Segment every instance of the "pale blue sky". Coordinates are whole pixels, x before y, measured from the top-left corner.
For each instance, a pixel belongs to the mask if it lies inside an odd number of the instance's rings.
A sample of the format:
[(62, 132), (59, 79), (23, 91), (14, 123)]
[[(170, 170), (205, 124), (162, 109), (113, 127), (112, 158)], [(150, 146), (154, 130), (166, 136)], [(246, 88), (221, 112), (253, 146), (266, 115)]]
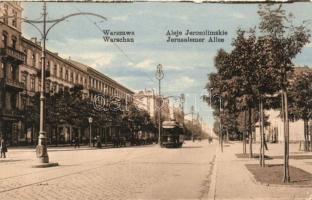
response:
[[(238, 27), (246, 29), (257, 26), (259, 19), (257, 14), (258, 4), (221, 4), (217, 3), (209, 4), (144, 2), (146, 3), (123, 3), (119, 4), (105, 3), (48, 3), (48, 18), (55, 19), (77, 11), (92, 12), (105, 16), (108, 20), (104, 22), (100, 22), (99, 18), (87, 16), (77, 16), (59, 24), (52, 29), (48, 36), (47, 48), (58, 53), (65, 58), (69, 56), (73, 59), (93, 67), (135, 91), (141, 90), (145, 88), (158, 88), (154, 75), (157, 64), (162, 63), (165, 75), (162, 86), (165, 95), (178, 95), (185, 92), (187, 99), (184, 111), (189, 112), (191, 105), (196, 104), (195, 107), (205, 121), (212, 122), (211, 112), (208, 106), (198, 98), (205, 92), (203, 88), (207, 81), (207, 74), (214, 71), (213, 59), (218, 49), (223, 48), (230, 51), (230, 45)], [(224, 43), (189, 43), (179, 44), (166, 42), (166, 30), (177, 30), (183, 30), (226, 30), (228, 34)], [(105, 43), (102, 38), (103, 35), (94, 24), (95, 21), (101, 29), (109, 29), (117, 31), (135, 31), (134, 43), (117, 43), (123, 52), (111, 43)], [(295, 15), (297, 21), (312, 19), (312, 3), (294, 3), (283, 5)], [(23, 17), (30, 19), (40, 18), (42, 11), (42, 3), (30, 2), (25, 2), (21, 4), (24, 9)], [(310, 43), (296, 59), (294, 63), (302, 65), (312, 65), (312, 47)], [(29, 25), (23, 25), (23, 33), (25, 37), (30, 38), (38, 35)]]

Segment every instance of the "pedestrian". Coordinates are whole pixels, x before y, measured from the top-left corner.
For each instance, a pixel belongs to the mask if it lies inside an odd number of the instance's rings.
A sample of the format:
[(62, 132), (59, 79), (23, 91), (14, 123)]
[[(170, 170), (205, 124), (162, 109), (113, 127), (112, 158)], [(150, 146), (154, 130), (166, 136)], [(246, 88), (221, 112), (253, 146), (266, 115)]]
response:
[(75, 138), (73, 138), (71, 142), (71, 146), (76, 144), (75, 143), (75, 141), (76, 143)]
[(95, 144), (97, 140), (97, 137), (94, 137), (93, 140), (93, 147), (95, 147)]
[(3, 155), (4, 158), (6, 158), (7, 147), (6, 142), (2, 137), (0, 144), (1, 154), (1, 159)]
[(266, 139), (264, 139), (264, 146), (267, 151), (268, 149)]
[(102, 147), (101, 140), (99, 136), (97, 136), (97, 148), (101, 148)]
[(80, 148), (80, 142), (78, 137), (76, 135), (75, 139), (75, 143), (73, 144), (75, 144), (75, 148), (78, 148), (76, 147)]
[(267, 151), (268, 149), (266, 139), (265, 134), (264, 132), (264, 146)]

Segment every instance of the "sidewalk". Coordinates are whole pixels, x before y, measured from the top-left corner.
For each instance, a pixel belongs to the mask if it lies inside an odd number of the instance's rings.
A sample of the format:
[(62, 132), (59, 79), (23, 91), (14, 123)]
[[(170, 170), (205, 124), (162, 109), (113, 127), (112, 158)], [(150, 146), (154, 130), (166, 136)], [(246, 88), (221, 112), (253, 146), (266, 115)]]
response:
[[(89, 150), (100, 149), (96, 147), (91, 147), (91, 149), (89, 145), (80, 145), (80, 147), (79, 148), (75, 148), (74, 145), (67, 144), (69, 145), (61, 145), (57, 146), (53, 145), (47, 145), (48, 151), (68, 151), (85, 150)], [(26, 151), (34, 151), (36, 150), (36, 146), (11, 146), (13, 147), (8, 147), (8, 150), (16, 152), (21, 151), (25, 152)], [(101, 148), (103, 149), (108, 148), (112, 148), (113, 146), (113, 144), (109, 144), (105, 145), (103, 144)]]
[[(116, 147), (114, 147), (113, 143), (108, 143), (106, 144), (102, 144), (102, 146), (101, 148), (93, 147), (92, 145), (91, 149), (89, 145), (80, 145), (80, 147), (79, 148), (75, 148), (74, 145), (70, 145), (70, 144), (56, 146), (54, 145), (49, 145), (47, 146), (48, 150), (48, 152), (61, 151), (69, 151), (88, 150), (97, 150), (102, 149), (121, 148), (138, 148), (148, 146), (158, 145), (156, 144), (135, 145), (131, 145), (128, 142), (126, 146)], [(36, 146), (9, 146), (8, 149), (9, 153), (12, 152), (32, 152), (36, 151)]]
[[(208, 199), (271, 199), (293, 199), (312, 200), (312, 187), (307, 187), (303, 188), (291, 186), (286, 186), (266, 185), (258, 183), (247, 169), (244, 164), (257, 164), (259, 163), (258, 159), (241, 158), (237, 158), (235, 154), (239, 154), (242, 153), (242, 143), (237, 142), (229, 144), (225, 144), (223, 154), (219, 148), (217, 148), (215, 165), (213, 171), (211, 185), (208, 196)], [(298, 160), (290, 159), (290, 165), (304, 170), (308, 172), (312, 173), (312, 160), (310, 159)], [(283, 144), (269, 144), (269, 151), (266, 151), (266, 155), (273, 156), (283, 156)], [(304, 154), (305, 155), (312, 155), (311, 153), (299, 153), (298, 149), (295, 144), (291, 144), (290, 151), (292, 155)], [(266, 160), (266, 164), (282, 164), (284, 159), (278, 157), (271, 160)], [(259, 153), (259, 144), (253, 144), (253, 153)]]

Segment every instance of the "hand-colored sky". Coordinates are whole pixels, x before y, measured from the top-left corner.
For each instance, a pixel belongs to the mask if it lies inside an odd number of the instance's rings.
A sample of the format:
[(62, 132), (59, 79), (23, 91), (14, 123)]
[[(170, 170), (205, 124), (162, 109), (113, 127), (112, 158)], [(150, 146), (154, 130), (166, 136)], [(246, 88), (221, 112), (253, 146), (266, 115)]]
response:
[[(214, 71), (213, 59), (218, 49), (223, 48), (229, 51), (231, 42), (238, 28), (248, 29), (257, 26), (259, 22), (259, 18), (257, 14), (258, 4), (226, 4), (212, 3), (208, 4), (144, 2), (143, 3), (48, 3), (48, 19), (55, 19), (76, 12), (92, 12), (105, 16), (108, 20), (102, 21), (98, 18), (90, 16), (76, 16), (55, 26), (48, 35), (47, 48), (52, 51), (58, 52), (62, 57), (74, 59), (95, 68), (105, 74), (120, 82), (136, 92), (145, 88), (158, 88), (158, 83), (155, 77), (155, 71), (157, 64), (162, 63), (165, 75), (162, 85), (162, 91), (166, 96), (186, 94), (185, 113), (190, 112), (191, 105), (195, 105), (196, 112), (199, 112), (205, 121), (212, 122), (211, 112), (207, 104), (201, 101), (200, 96), (206, 93), (204, 89), (207, 79), (207, 74)], [(228, 32), (224, 43), (167, 43), (166, 31), (178, 29), (184, 31), (188, 29), (196, 31), (205, 30), (224, 30)], [(117, 43), (118, 46), (103, 41), (103, 34), (99, 29), (109, 29), (113, 31), (135, 31), (134, 43)], [(294, 3), (284, 5), (285, 10), (293, 12), (296, 21), (312, 19), (312, 3)], [(24, 8), (23, 17), (30, 19), (37, 19), (41, 17), (42, 9), (42, 3), (30, 2), (25, 2), (21, 4)], [(295, 63), (301, 65), (312, 65), (312, 45), (308, 44), (304, 49), (302, 53), (295, 59)], [(23, 33), (27, 38), (39, 36), (31, 26), (24, 24)]]

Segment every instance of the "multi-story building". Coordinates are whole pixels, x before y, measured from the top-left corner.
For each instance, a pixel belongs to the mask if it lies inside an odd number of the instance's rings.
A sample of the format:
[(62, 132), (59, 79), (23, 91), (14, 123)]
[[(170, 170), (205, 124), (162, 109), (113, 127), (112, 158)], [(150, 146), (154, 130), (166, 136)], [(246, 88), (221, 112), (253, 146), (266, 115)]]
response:
[(0, 4), (0, 16), (5, 17), (0, 20), (0, 33), (2, 38), (0, 45), (0, 118), (0, 136), (6, 138), (11, 143), (17, 139), (18, 134), (22, 127), (22, 122), (23, 116), (21, 115), (19, 94), (25, 89), (25, 85), (20, 82), (20, 71), (21, 65), (25, 63), (26, 59), (26, 56), (21, 47), (22, 40), (21, 33), (20, 15), (22, 10), (19, 2), (4, 2)]
[[(134, 96), (134, 101), (135, 103), (139, 108), (147, 111), (152, 119), (158, 121), (158, 113), (159, 109), (157, 101), (158, 97), (153, 89), (147, 90), (149, 89), (145, 89), (145, 90), (137, 92)], [(162, 99), (162, 103), (161, 110), (162, 120), (169, 120), (173, 117), (173, 113), (172, 106), (170, 106), (170, 99), (168, 98), (164, 98)]]
[(156, 106), (157, 95), (156, 94), (154, 90), (155, 89), (149, 89), (151, 90), (146, 89), (141, 91), (140, 91), (135, 94), (134, 97), (134, 101), (139, 108), (147, 111), (152, 119), (154, 119), (156, 113), (156, 109), (158, 109)]
[[(23, 116), (22, 112), (25, 107), (31, 103), (30, 100), (41, 87), (40, 72), (41, 74), (41, 43), (35, 38), (28, 40), (22, 36), (20, 16), (22, 12), (20, 2), (2, 2), (0, 5), (0, 16), (5, 17), (0, 20), (0, 29), (2, 36), (2, 41), (0, 45), (1, 50), (0, 69), (0, 136), (6, 137), (10, 144), (29, 143), (34, 143), (37, 139), (38, 131), (34, 125), (25, 123), (27, 116)], [(108, 96), (114, 96), (129, 102), (131, 101), (134, 93), (130, 90), (112, 79), (96, 70), (91, 67), (70, 59), (65, 59), (52, 52), (46, 50), (46, 67), (50, 75), (46, 79), (45, 88), (45, 92), (56, 93), (61, 90), (65, 90), (80, 84), (83, 88), (83, 97), (93, 100), (95, 95), (100, 94)], [(69, 124), (60, 123), (57, 128), (52, 130), (47, 124), (48, 134), (48, 142), (52, 142), (58, 136), (65, 142), (70, 142), (74, 136), (85, 137), (88, 133), (80, 130), (79, 127), (75, 127)], [(107, 124), (105, 129), (101, 133), (112, 135), (119, 131), (118, 125), (114, 124)], [(95, 134), (99, 134), (100, 130), (94, 130)]]
[[(69, 59), (68, 58), (68, 62), (85, 71), (87, 75), (88, 83), (85, 88), (86, 94), (90, 99), (91, 101), (95, 101), (95, 98), (99, 95), (106, 97), (107, 98), (102, 98), (106, 101), (115, 101), (115, 98), (118, 98), (118, 100), (123, 100), (126, 104), (132, 102), (133, 98), (134, 92), (107, 76), (92, 68), (79, 62)], [(105, 123), (102, 128), (94, 129), (95, 134), (100, 136), (101, 138), (105, 138), (105, 142), (111, 140), (114, 135), (120, 135), (121, 128), (120, 125), (110, 121)], [(86, 131), (82, 134), (79, 133), (79, 135), (83, 135), (86, 139), (89, 131), (85, 130)]]

